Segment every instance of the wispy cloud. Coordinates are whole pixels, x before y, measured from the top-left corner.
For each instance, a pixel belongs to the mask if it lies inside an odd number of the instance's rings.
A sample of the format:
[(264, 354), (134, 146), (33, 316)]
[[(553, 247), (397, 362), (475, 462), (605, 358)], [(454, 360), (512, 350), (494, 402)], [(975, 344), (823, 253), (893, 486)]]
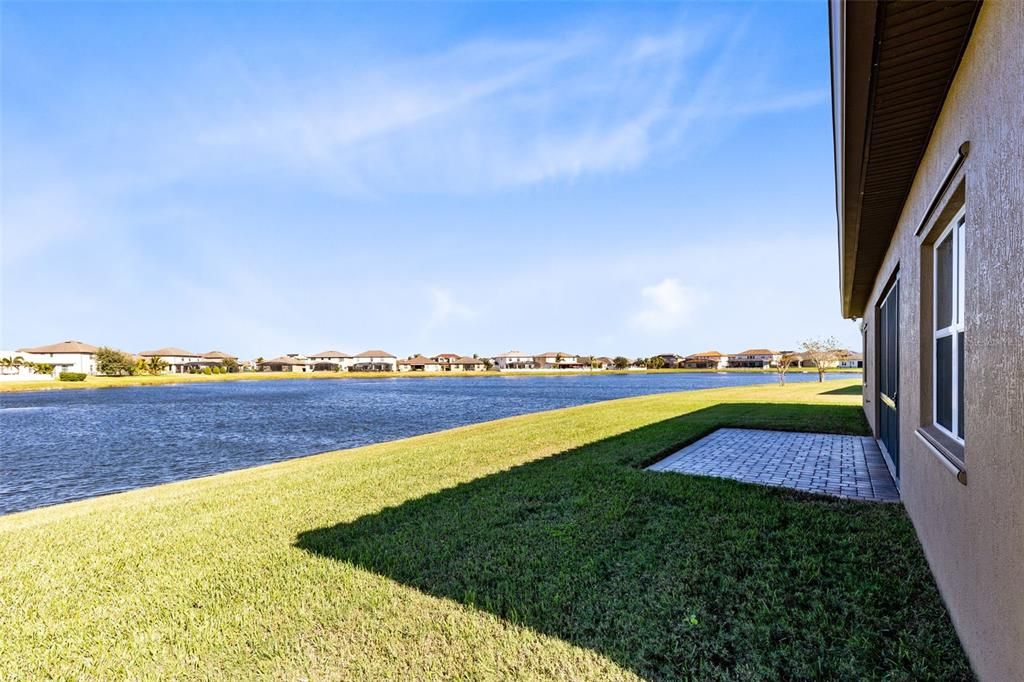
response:
[(676, 278), (665, 278), (659, 283), (642, 288), (640, 294), (645, 306), (630, 317), (631, 325), (637, 330), (654, 333), (678, 330), (686, 326), (703, 299), (701, 293), (694, 288), (681, 284)]
[(240, 84), (202, 103), (207, 109), (181, 127), (173, 153), (189, 155), (181, 163), (191, 172), (221, 173), (232, 167), (248, 173), (287, 173), (343, 193), (466, 193), (577, 179), (587, 175), (628, 171), (671, 149), (684, 135), (703, 136), (694, 126), (714, 127), (760, 114), (814, 106), (822, 101), (822, 92), (781, 92), (746, 71), (736, 54), (742, 49), (748, 26), (741, 22), (733, 26), (714, 24), (668, 27), (663, 33), (624, 38), (611, 30), (589, 28), (546, 40), (478, 39), (413, 60), (384, 60), (370, 71), (325, 73), (266, 73), (237, 58), (218, 81)]
[(450, 290), (439, 288), (432, 288), (429, 293), (431, 310), (426, 329), (434, 329), (454, 320), (465, 320), (473, 317), (475, 312), (471, 307), (457, 300)]

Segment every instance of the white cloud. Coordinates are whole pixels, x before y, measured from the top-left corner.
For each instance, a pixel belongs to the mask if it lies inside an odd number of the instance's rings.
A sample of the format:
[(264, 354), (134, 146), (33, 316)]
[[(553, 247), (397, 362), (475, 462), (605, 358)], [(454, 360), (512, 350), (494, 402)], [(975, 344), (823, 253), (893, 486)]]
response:
[(640, 294), (644, 301), (644, 308), (632, 315), (630, 321), (633, 327), (639, 330), (651, 333), (677, 330), (685, 326), (701, 303), (703, 297), (696, 289), (682, 284), (675, 278), (665, 278), (660, 283), (642, 288)]
[(436, 328), (454, 320), (463, 320), (471, 318), (475, 315), (475, 311), (470, 307), (458, 301), (452, 292), (446, 289), (434, 288), (430, 289), (431, 313), (427, 325), (428, 329)]

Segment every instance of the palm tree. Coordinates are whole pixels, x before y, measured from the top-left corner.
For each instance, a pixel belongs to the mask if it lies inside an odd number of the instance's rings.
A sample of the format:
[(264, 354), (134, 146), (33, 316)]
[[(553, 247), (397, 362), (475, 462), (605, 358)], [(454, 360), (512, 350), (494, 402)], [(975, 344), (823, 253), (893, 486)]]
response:
[(160, 356), (152, 356), (146, 364), (147, 371), (152, 375), (160, 374), (169, 365)]
[(5, 357), (0, 359), (0, 373), (7, 374), (9, 369), (13, 366), (13, 359), (9, 357)]

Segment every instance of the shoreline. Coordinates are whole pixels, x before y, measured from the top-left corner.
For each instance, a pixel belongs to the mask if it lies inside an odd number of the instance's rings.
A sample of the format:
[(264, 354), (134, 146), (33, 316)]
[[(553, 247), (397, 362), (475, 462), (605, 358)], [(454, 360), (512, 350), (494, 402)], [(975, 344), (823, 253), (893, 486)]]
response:
[[(776, 375), (774, 370), (768, 371), (757, 369), (735, 368), (718, 370), (698, 369), (612, 370), (541, 370), (462, 372), (337, 372), (329, 371), (307, 372), (244, 372), (216, 375), (188, 374), (137, 375), (120, 377), (91, 375), (81, 382), (41, 381), (20, 381), (0, 382), (0, 393), (23, 393), (45, 391), (121, 388), (132, 387), (182, 385), (193, 383), (244, 381), (305, 380), (388, 379), (404, 378), (417, 379), (468, 379), (499, 376), (519, 377), (542, 376), (596, 376), (619, 375), (686, 374), (753, 374)], [(840, 374), (859, 375), (863, 373), (862, 369), (837, 369), (829, 369), (827, 374)], [(786, 374), (816, 374), (817, 370), (811, 368), (789, 369)]]

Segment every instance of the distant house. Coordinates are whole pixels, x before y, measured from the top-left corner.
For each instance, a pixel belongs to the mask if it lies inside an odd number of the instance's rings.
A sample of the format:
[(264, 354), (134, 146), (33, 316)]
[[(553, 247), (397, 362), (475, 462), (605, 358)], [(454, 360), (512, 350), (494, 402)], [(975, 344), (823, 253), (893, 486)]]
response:
[(614, 363), (612, 359), (607, 357), (602, 356), (591, 358), (587, 364), (590, 367), (596, 369), (605, 370), (613, 367)]
[(486, 365), (482, 359), (465, 356), (463, 356), (451, 362), (450, 365), (453, 371), (459, 372), (472, 371), (486, 371)]
[(459, 359), (461, 356), (457, 354), (449, 353), (443, 353), (431, 358), (441, 366), (443, 371), (450, 371), (452, 362)]
[(208, 367), (223, 366), (226, 360), (235, 360), (237, 363), (237, 357), (220, 351), (215, 350), (201, 354), (198, 364), (203, 367)]
[(345, 354), (335, 350), (325, 350), (307, 357), (314, 371), (339, 371), (348, 367), (352, 362), (352, 358)]
[(729, 356), (715, 350), (710, 350), (686, 356), (683, 360), (682, 367), (692, 369), (722, 369), (728, 367), (729, 363)]
[(312, 371), (312, 366), (307, 359), (293, 355), (286, 355), (257, 363), (257, 366), (260, 371), (279, 372), (308, 372)]
[(75, 340), (68, 340), (62, 342), (44, 346), (18, 349), (17, 353), (28, 353), (34, 356), (30, 361), (64, 366), (63, 371), (76, 372), (88, 374), (96, 374), (96, 366), (95, 355), (98, 347)]
[(847, 369), (860, 368), (864, 368), (864, 358), (862, 353), (847, 350), (841, 355), (837, 363), (836, 367)]
[(573, 354), (560, 352), (547, 352), (533, 357), (534, 363), (539, 369), (551, 370), (564, 369), (580, 369), (586, 366), (580, 362), (579, 357)]
[(666, 353), (655, 356), (661, 358), (664, 362), (664, 367), (669, 368), (677, 368), (681, 366), (685, 358), (677, 354), (671, 353)]
[(191, 368), (195, 368), (201, 366), (202, 356), (180, 348), (172, 347), (161, 348), (161, 349), (145, 351), (138, 353), (140, 357), (147, 361), (155, 357), (159, 357), (166, 365), (163, 373), (182, 373), (186, 372)]
[(401, 372), (438, 372), (442, 371), (442, 365), (435, 359), (425, 357), (421, 355), (417, 355), (404, 360), (397, 361), (397, 369)]
[[(69, 359), (54, 359), (24, 351), (6, 351), (0, 350), (0, 381), (51, 380), (59, 376), (60, 372), (73, 372), (74, 363)], [(52, 370), (48, 372), (40, 372), (38, 365), (52, 365)]]
[(728, 367), (733, 368), (754, 368), (763, 369), (777, 366), (781, 356), (780, 352), (767, 349), (749, 349), (740, 353), (728, 355)]
[(350, 365), (350, 370), (355, 371), (397, 371), (397, 358), (393, 355), (382, 350), (369, 350), (358, 354), (353, 358), (354, 362)]
[(518, 350), (512, 350), (493, 357), (492, 360), (499, 370), (515, 370), (536, 369), (537, 367), (533, 356)]

